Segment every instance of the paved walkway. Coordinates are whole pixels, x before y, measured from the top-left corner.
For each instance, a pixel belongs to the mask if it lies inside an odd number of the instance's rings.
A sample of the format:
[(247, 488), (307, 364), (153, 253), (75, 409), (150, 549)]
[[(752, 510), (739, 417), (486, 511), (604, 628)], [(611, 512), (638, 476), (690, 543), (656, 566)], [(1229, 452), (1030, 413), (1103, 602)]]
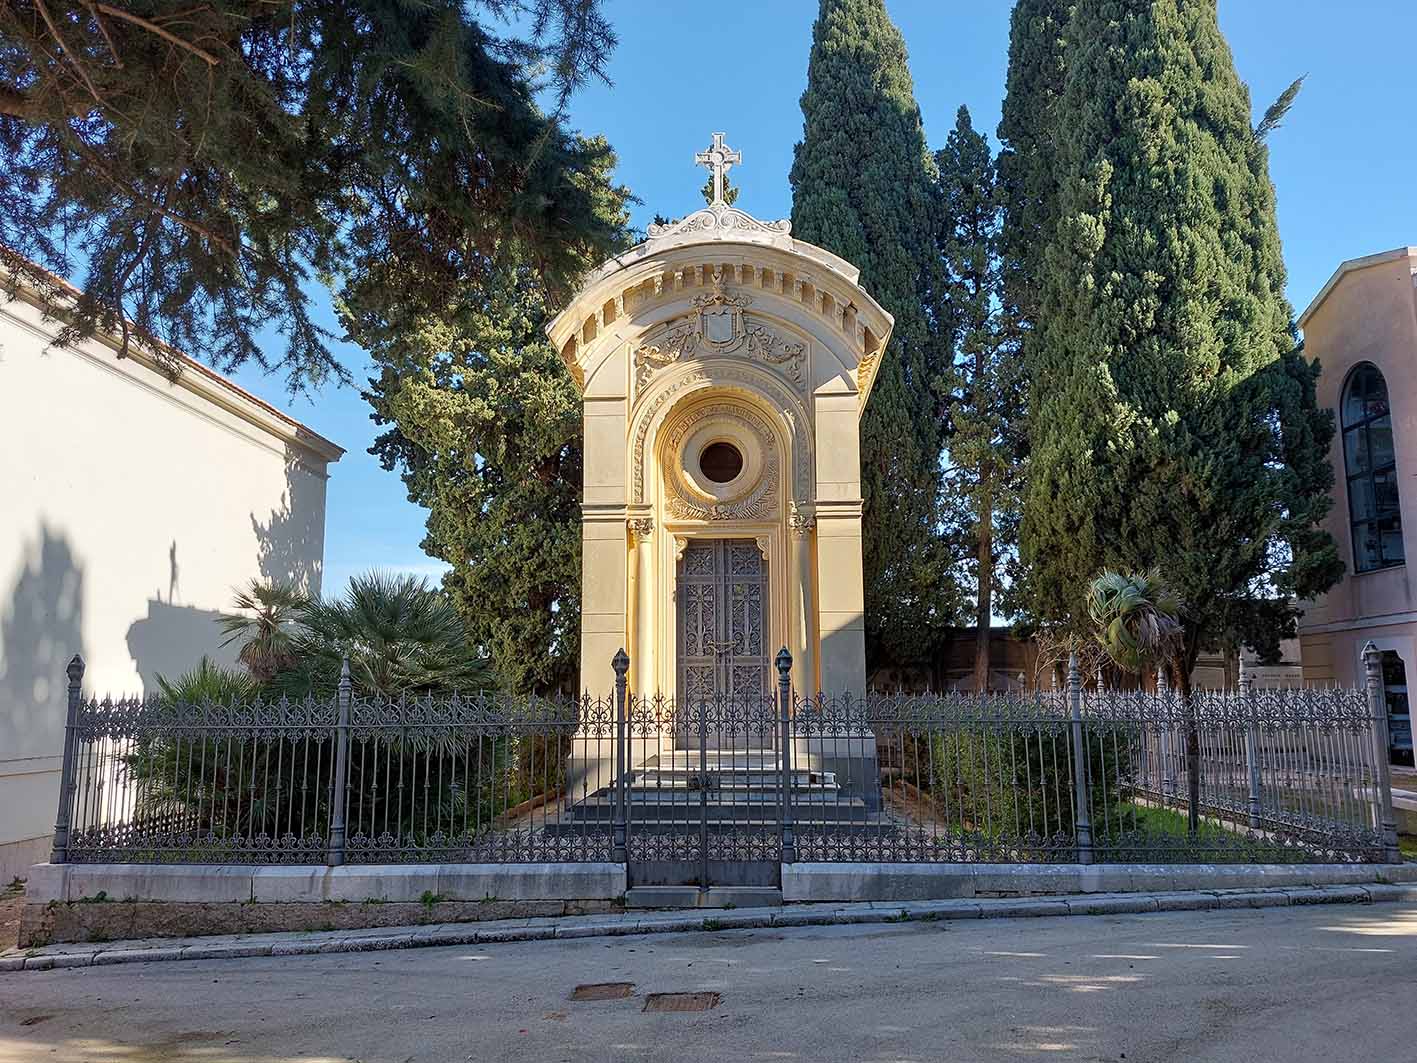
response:
[(787, 907), (712, 911), (631, 911), (606, 915), (543, 918), (358, 930), (241, 935), (180, 939), (149, 939), (107, 943), (65, 944), (0, 953), (0, 972), (37, 971), (118, 964), (362, 952), (438, 946), (484, 944), (734, 929), (762, 929), (825, 925), (868, 924), (1280, 907), (1300, 905), (1417, 902), (1417, 885), (1366, 885), (1262, 889), (1074, 895), (1017, 899), (1013, 898), (843, 904), (795, 904)]
[(291, 1063), (559, 1063), (684, 1060), (790, 1063), (1061, 1060), (1118, 1063), (1278, 1063), (1412, 1059), (1412, 971), (1417, 968), (1417, 904), (1411, 902), (1041, 919), (799, 927), (479, 945), (404, 951), (54, 970), (0, 979), (0, 1063)]

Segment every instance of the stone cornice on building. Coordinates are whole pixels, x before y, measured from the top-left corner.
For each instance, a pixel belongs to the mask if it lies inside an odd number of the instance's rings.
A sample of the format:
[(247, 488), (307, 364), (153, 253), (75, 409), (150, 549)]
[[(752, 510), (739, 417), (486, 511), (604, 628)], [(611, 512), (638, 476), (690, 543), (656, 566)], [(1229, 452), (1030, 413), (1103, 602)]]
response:
[[(161, 377), (171, 385), (226, 411), (261, 431), (323, 464), (338, 462), (345, 452), (343, 448), (244, 389), (216, 371), (176, 349), (164, 344), (160, 345), (163, 358), (181, 367), (175, 378), (166, 371), (152, 351), (130, 342), (124, 360)], [(0, 273), (0, 313), (6, 313), (4, 301), (14, 299), (36, 308), (47, 318), (64, 321), (66, 306), (55, 304), (54, 297), (21, 275), (17, 277)], [(80, 293), (73, 285), (35, 263), (25, 260), (25, 268), (43, 277), (65, 299), (77, 298)], [(107, 332), (98, 332), (87, 341), (116, 352), (122, 348), (122, 338)], [(32, 323), (7, 314), (23, 325), (32, 327)], [(55, 337), (47, 328), (44, 333), (52, 343)]]

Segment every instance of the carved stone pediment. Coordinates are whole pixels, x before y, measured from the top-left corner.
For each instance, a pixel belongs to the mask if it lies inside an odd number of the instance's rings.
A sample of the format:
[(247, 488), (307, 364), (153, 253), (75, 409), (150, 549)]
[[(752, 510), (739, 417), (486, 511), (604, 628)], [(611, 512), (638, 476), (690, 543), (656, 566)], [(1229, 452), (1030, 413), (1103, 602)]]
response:
[(743, 349), (752, 360), (782, 368), (795, 383), (803, 383), (802, 365), (807, 345), (801, 341), (785, 340), (765, 324), (749, 319), (744, 312), (753, 303), (752, 296), (724, 287), (723, 271), (720, 265), (713, 270), (711, 291), (693, 298), (694, 313), (673, 323), (669, 330), (657, 343), (640, 345), (634, 352), (636, 388), (643, 388), (657, 370), (685, 359), (727, 355)]
[(675, 222), (663, 225), (653, 224), (648, 227), (648, 236), (654, 240), (684, 235), (711, 236), (756, 236), (781, 239), (789, 236), (791, 229), (790, 221), (784, 220), (763, 222), (741, 210), (722, 204), (716, 204), (697, 211)]

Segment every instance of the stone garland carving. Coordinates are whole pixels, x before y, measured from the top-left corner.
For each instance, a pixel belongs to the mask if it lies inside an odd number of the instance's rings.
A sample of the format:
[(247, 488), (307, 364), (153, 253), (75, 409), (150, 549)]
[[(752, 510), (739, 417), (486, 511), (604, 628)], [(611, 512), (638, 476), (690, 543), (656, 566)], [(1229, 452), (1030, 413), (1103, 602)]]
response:
[(750, 296), (724, 288), (722, 265), (713, 267), (711, 292), (698, 295), (692, 301), (695, 312), (672, 327), (658, 344), (642, 344), (634, 352), (636, 389), (643, 389), (657, 370), (702, 352), (703, 356), (727, 354), (745, 347), (749, 357), (769, 365), (784, 366), (795, 383), (803, 383), (802, 363), (806, 352), (806, 343), (785, 340), (763, 324), (745, 321), (744, 311), (753, 301)]
[(858, 363), (856, 372), (858, 391), (863, 403), (867, 394), (866, 386), (871, 377), (874, 364), (881, 357), (884, 348), (882, 344), (872, 351), (864, 351)]
[[(701, 407), (676, 424), (666, 443), (664, 452), (671, 457), (666, 463), (665, 476), (670, 495), (666, 505), (675, 518), (713, 521), (726, 520), (755, 520), (769, 518), (776, 510), (775, 499), (780, 477), (776, 441), (770, 425), (754, 412), (738, 405), (720, 403)], [(747, 428), (760, 438), (766, 456), (762, 475), (746, 494), (734, 499), (723, 500), (698, 498), (684, 480), (681, 457), (682, 444), (700, 422), (711, 418), (731, 420)]]
[[(745, 385), (755, 393), (760, 393), (761, 383), (753, 374), (732, 366), (717, 366), (710, 372), (701, 370), (688, 373), (670, 384), (654, 398), (648, 409), (639, 419), (635, 434), (632, 456), (632, 503), (644, 503), (644, 488), (645, 451), (648, 433), (660, 409), (680, 392), (700, 385), (736, 382)], [(795, 493), (807, 496), (812, 491), (811, 468), (811, 442), (804, 411), (797, 405), (796, 412), (783, 401), (790, 393), (782, 392), (778, 397), (781, 402), (780, 411), (785, 420), (796, 452)]]

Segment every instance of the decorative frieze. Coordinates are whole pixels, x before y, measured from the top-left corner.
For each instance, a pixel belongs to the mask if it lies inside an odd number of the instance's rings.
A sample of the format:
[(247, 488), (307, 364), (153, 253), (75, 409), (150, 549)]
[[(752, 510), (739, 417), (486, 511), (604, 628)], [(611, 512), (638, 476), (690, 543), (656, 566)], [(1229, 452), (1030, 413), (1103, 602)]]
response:
[(643, 389), (657, 370), (685, 359), (730, 354), (743, 349), (752, 360), (783, 369), (795, 384), (804, 383), (803, 367), (806, 351), (805, 342), (786, 340), (762, 323), (748, 319), (743, 312), (753, 303), (752, 296), (724, 287), (722, 265), (713, 267), (710, 291), (693, 298), (695, 313), (672, 324), (667, 333), (656, 342), (642, 344), (634, 350), (635, 377), (637, 389)]

